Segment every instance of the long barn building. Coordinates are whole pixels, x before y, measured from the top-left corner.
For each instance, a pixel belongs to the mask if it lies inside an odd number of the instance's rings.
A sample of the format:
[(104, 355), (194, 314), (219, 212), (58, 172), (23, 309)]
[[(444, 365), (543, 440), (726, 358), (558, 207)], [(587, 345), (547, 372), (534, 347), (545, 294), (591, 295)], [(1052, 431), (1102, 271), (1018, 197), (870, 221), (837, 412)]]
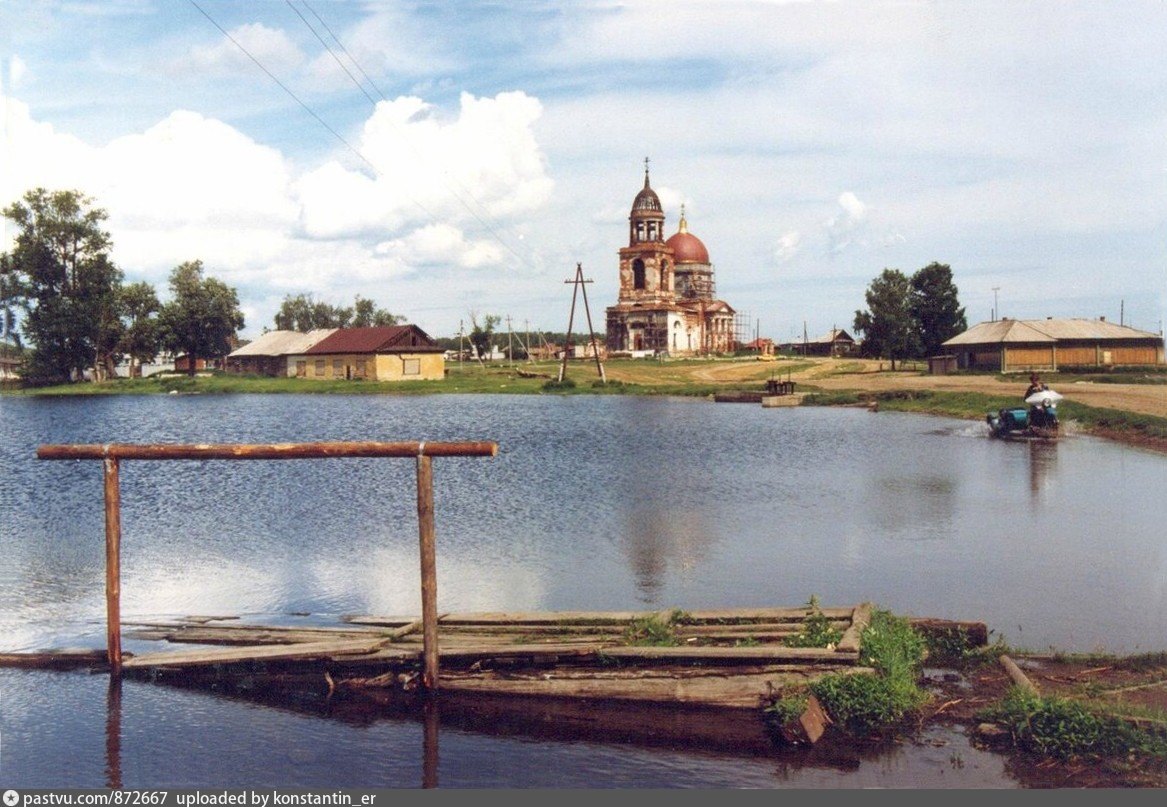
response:
[(1071, 367), (1141, 366), (1164, 364), (1164, 339), (1161, 335), (1098, 319), (1068, 319), (1049, 318), (1041, 320), (1003, 319), (979, 324), (943, 343), (944, 349), (957, 357), (957, 366), (962, 369), (997, 370), (1001, 372), (1048, 371)]

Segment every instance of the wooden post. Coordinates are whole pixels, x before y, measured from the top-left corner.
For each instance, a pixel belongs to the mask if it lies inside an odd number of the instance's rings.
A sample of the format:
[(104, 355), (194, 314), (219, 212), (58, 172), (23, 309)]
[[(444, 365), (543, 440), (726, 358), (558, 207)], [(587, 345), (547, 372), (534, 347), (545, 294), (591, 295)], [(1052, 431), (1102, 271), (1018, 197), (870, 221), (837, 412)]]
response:
[(417, 489), (422, 607), (424, 671), (422, 681), (424, 688), (432, 692), (437, 690), (439, 669), (438, 650), (436, 557), (435, 546), (432, 459), (419, 453), (417, 460)]
[(105, 457), (104, 462), (104, 498), (106, 541), (106, 595), (107, 617), (107, 655), (112, 677), (120, 678), (122, 662), (120, 627), (120, 506), (119, 461), (113, 457)]

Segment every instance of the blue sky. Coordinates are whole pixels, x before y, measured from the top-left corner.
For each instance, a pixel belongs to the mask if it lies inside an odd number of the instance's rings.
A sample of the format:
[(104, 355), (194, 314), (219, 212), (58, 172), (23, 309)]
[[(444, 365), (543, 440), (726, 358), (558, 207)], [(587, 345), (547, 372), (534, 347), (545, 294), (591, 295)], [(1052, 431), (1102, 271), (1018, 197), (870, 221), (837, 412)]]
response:
[[(262, 332), (285, 295), (303, 293), (344, 305), (361, 293), (437, 335), (453, 335), (471, 313), (510, 316), (514, 329), (565, 329), (575, 263), (583, 264), (596, 323), (617, 295), (617, 250), (626, 244), (628, 209), (642, 182), (645, 155), (673, 233), (684, 203), (690, 229), (705, 242), (715, 266), (718, 294), (777, 340), (849, 326), (869, 281), (888, 266), (910, 273), (935, 260), (950, 264), (971, 324), (998, 314), (1017, 318), (1107, 316), (1145, 330), (1160, 331), (1167, 306), (1167, 9), (1164, 3), (697, 2), (413, 3), (331, 0), (110, 0), (0, 0), (0, 205), (15, 201), (30, 187), (80, 188), (108, 211), (114, 258), (130, 280), (147, 279), (164, 291), (170, 268), (195, 257), (240, 292), (250, 336)], [(216, 22), (328, 125), (321, 124), (218, 30)], [(332, 54), (364, 83), (359, 89)]]

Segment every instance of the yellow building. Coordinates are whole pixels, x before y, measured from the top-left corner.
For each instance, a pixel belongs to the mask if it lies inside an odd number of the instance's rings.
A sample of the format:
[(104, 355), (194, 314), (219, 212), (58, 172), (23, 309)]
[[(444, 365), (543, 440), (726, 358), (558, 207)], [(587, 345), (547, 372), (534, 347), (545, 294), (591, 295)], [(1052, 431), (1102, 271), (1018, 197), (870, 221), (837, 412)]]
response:
[(1135, 329), (1100, 319), (1060, 319), (1051, 317), (1043, 320), (1001, 320), (981, 323), (943, 343), (943, 347), (956, 358), (960, 369), (989, 369), (1004, 372), (1023, 372), (1075, 367), (1164, 365), (1164, 340), (1162, 335)]
[(443, 351), (430, 336), (415, 325), (338, 329), (302, 354), (289, 358), (289, 368), (296, 377), (321, 380), (343, 379), (347, 380), (394, 381), (443, 379), (445, 372)]

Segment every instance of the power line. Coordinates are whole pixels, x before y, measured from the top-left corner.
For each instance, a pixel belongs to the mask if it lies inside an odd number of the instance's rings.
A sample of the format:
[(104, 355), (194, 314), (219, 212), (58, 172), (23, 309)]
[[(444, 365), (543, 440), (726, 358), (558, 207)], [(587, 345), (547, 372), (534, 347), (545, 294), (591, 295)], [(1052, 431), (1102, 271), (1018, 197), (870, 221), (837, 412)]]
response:
[(207, 18), (214, 26), (309, 114), (338, 140), (351, 151), (375, 172), (376, 168), (365, 156), (332, 127), (267, 68), (213, 18), (194, 0), (187, 1)]
[[(515, 250), (486, 219), (468, 203), (462, 194), (469, 198), (482, 212), (489, 212), (486, 207), (475, 197), (473, 193), (452, 175), (444, 165), (437, 166), (446, 181), (447, 188), (459, 203), (489, 234), (492, 239), (521, 262), (531, 265), (529, 258)], [(291, 0), (284, 1), (292, 9), (358, 89), (375, 108), (377, 102), (348, 68), (316, 29), (296, 7)], [(304, 5), (313, 15), (336, 42), (340, 49), (377, 92), (382, 101), (388, 102), (387, 98), (371, 79), (366, 72), (315, 10), (304, 0)], [(391, 118), (389, 124), (396, 131), (404, 144), (420, 159), (427, 160), (424, 156)], [(461, 193), (449, 184), (456, 184)]]

